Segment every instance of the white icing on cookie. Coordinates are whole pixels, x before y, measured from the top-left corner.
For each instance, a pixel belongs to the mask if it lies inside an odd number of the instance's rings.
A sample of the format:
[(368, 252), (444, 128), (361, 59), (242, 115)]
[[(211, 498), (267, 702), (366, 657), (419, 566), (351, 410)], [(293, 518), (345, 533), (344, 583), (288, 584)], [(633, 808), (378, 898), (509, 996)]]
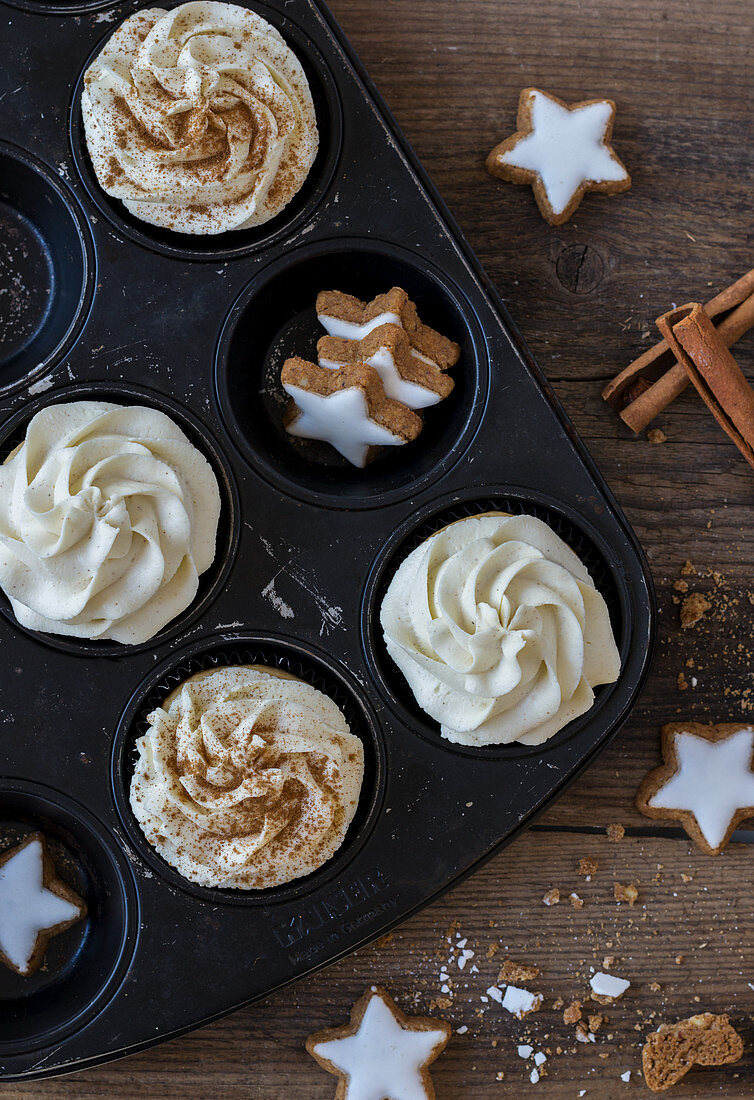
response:
[(23, 847), (0, 867), (0, 949), (14, 968), (24, 975), (28, 972), (30, 962), (35, 951), (39, 935), (47, 930), (65, 922), (74, 920), (81, 912), (78, 906), (48, 890), (44, 885), (43, 847), (40, 841), (35, 839)]
[(614, 110), (608, 101), (601, 101), (570, 110), (535, 89), (531, 94), (531, 132), (527, 133), (510, 149), (501, 154), (499, 158), (502, 163), (539, 174), (549, 203), (555, 215), (564, 211), (581, 185), (588, 182), (597, 183), (629, 179), (626, 170), (611, 154), (605, 143), (605, 133)]
[(715, 850), (722, 842), (738, 809), (754, 806), (754, 774), (750, 769), (754, 744), (754, 729), (746, 727), (721, 740), (715, 742), (685, 732), (677, 735), (674, 743), (679, 768), (669, 779), (648, 801), (648, 806), (654, 808), (683, 810), (692, 813), (709, 847)]
[[(441, 397), (438, 393), (402, 378), (397, 368), (393, 355), (388, 347), (380, 347), (370, 356), (362, 360), (377, 371), (383, 384), (387, 397), (400, 402), (409, 408), (414, 410), (428, 407), (439, 402)], [(338, 369), (346, 364), (342, 361), (319, 358), (319, 366), (330, 369)], [(422, 361), (429, 363), (425, 356)]]
[(368, 321), (361, 325), (324, 314), (318, 314), (318, 319), (329, 335), (349, 340), (361, 340), (382, 324), (394, 324), (402, 328), (401, 318), (393, 312), (385, 312)]
[(328, 395), (322, 395), (285, 383), (284, 389), (294, 401), (301, 413), (286, 429), (291, 436), (327, 442), (352, 464), (361, 468), (365, 467), (369, 446), (394, 446), (404, 444), (406, 440), (373, 421), (369, 416), (368, 403), (362, 390), (354, 387)]
[(422, 1067), (431, 1059), (436, 1047), (447, 1037), (444, 1030), (416, 1030), (402, 1027), (380, 996), (376, 993), (368, 1003), (357, 1032), (353, 1035), (318, 1043), (313, 1049), (316, 1056), (330, 1062), (348, 1077), (343, 1100), (427, 1100), (428, 1094), (421, 1075)]

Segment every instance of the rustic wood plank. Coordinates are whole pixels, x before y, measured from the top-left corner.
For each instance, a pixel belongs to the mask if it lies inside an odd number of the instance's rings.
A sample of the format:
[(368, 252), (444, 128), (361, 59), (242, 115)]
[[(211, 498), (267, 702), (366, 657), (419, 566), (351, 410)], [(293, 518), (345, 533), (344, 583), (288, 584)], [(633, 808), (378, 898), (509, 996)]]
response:
[[(661, 6), (637, 0), (544, 0), (534, 9), (510, 0), (388, 0), (331, 0), (337, 15), (483, 263), (640, 536), (658, 584), (662, 632), (652, 676), (631, 720), (615, 742), (531, 832), (445, 898), (408, 922), (384, 945), (367, 948), (325, 972), (202, 1031), (119, 1063), (54, 1081), (0, 1087), (0, 1097), (86, 1100), (105, 1095), (125, 1098), (252, 1097), (256, 1100), (318, 1100), (333, 1096), (333, 1082), (306, 1057), (302, 1042), (308, 1031), (344, 1019), (352, 1002), (373, 980), (387, 983), (405, 1009), (426, 1011), (439, 994), (438, 967), (447, 958), (444, 932), (454, 919), (480, 958), (480, 971), (455, 988), (447, 1018), (470, 1031), (454, 1038), (435, 1073), (439, 1100), (524, 1096), (530, 1082), (514, 1048), (520, 1036), (569, 1053), (548, 1058), (547, 1097), (611, 1100), (647, 1092), (619, 1079), (625, 1068), (637, 1072), (641, 1036), (657, 1022), (701, 1010), (728, 1011), (744, 1026), (748, 1059), (737, 1067), (697, 1072), (669, 1094), (681, 1100), (752, 1096), (754, 960), (751, 932), (751, 845), (735, 844), (717, 861), (699, 854), (685, 839), (659, 829), (635, 813), (631, 798), (640, 779), (658, 760), (657, 727), (681, 713), (703, 720), (730, 720), (751, 715), (754, 557), (750, 528), (754, 484), (749, 470), (692, 393), (684, 394), (659, 421), (669, 440), (658, 447), (631, 436), (599, 398), (600, 384), (654, 341), (653, 318), (676, 301), (708, 297), (751, 266), (752, 70), (739, 0), (717, 0), (713, 19), (704, 0)], [(490, 147), (513, 130), (519, 89), (533, 83), (568, 99), (609, 94), (618, 104), (614, 143), (633, 174), (633, 191), (612, 199), (589, 195), (571, 222), (554, 231), (540, 219), (529, 190), (490, 179), (482, 164)], [(572, 1032), (551, 1008), (553, 997), (582, 997), (590, 968), (612, 953), (616, 971), (634, 983), (597, 1038), (570, 1053)], [(475, 1016), (498, 964), (486, 952), (495, 942), (541, 967), (547, 1006), (525, 1026), (495, 1008)], [(713, 609), (696, 628), (681, 632), (673, 585), (688, 557), (700, 572), (689, 582), (713, 595)], [(585, 909), (542, 906), (541, 896), (553, 884), (584, 897)], [(612, 820), (650, 833), (610, 845), (600, 832), (583, 836), (576, 829), (602, 830)], [(640, 883), (640, 901), (632, 911), (611, 901), (613, 879)], [(596, 855), (601, 868), (589, 885), (574, 874), (581, 855)], [(753, 372), (751, 336), (735, 351), (745, 371)], [(678, 691), (679, 671), (690, 685)]]
[[(439, 1100), (481, 1100), (528, 1095), (530, 1065), (517, 1057), (516, 1044), (525, 1041), (550, 1053), (540, 1087), (547, 1096), (575, 1098), (586, 1087), (585, 1100), (613, 1100), (650, 1094), (636, 1083), (643, 1037), (661, 1022), (725, 1006), (747, 1040), (747, 1061), (720, 1070), (696, 1070), (671, 1095), (679, 1100), (750, 1097), (754, 1046), (750, 1016), (754, 1011), (754, 944), (745, 931), (750, 916), (751, 846), (734, 844), (717, 860), (704, 856), (685, 841), (630, 838), (611, 844), (604, 835), (586, 837), (532, 831), (443, 899), (409, 921), (383, 943), (370, 946), (326, 971), (226, 1020), (126, 1061), (50, 1082), (6, 1086), (1, 1094), (19, 1100), (89, 1100), (93, 1097), (149, 1095), (150, 1100), (182, 1100), (186, 1097), (325, 1100), (334, 1094), (333, 1081), (306, 1056), (303, 1040), (310, 1031), (344, 1020), (352, 1003), (372, 982), (385, 982), (406, 1012), (440, 1012), (468, 1033), (455, 1035), (434, 1073)], [(605, 956), (614, 956), (610, 971), (633, 982), (625, 996), (612, 1007), (585, 1006), (608, 1017), (593, 1045), (574, 1042), (574, 1030), (552, 1006), (555, 998), (586, 1000), (591, 966), (602, 970)], [(541, 1011), (520, 1023), (494, 1003), (479, 1000), (497, 976), (506, 949), (512, 958), (539, 966), (542, 975), (527, 986), (546, 997)], [(475, 955), (462, 972), (450, 961), (450, 1005), (441, 1010), (440, 966), (448, 961), (447, 930), (453, 925)], [(639, 898), (633, 909), (612, 899), (614, 881), (638, 884)], [(600, 866), (589, 883), (575, 873), (581, 856), (593, 856)], [(548, 908), (541, 903), (544, 891), (558, 885), (564, 901)], [(566, 897), (574, 890), (585, 901), (582, 910), (573, 909)], [(634, 1076), (630, 1089), (619, 1078), (629, 1068)]]

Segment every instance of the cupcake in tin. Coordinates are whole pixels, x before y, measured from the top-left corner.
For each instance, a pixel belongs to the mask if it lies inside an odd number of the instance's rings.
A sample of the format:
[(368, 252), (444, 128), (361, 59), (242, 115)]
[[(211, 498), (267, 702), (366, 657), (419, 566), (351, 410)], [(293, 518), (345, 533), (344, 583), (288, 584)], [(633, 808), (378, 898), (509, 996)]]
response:
[(617, 681), (621, 665), (605, 602), (579, 558), (543, 521), (531, 516), (489, 512), (452, 523), (426, 540), (403, 561), (389, 585), (381, 607), (380, 618), (388, 653), (404, 675), (420, 707), (440, 725), (442, 736), (461, 745), (478, 746), (519, 742), (533, 746), (542, 743), (593, 706), (595, 686)]
[(185, 234), (216, 234), (261, 225), (277, 215), (299, 191), (315, 160), (319, 141), (314, 104), (303, 67), (277, 30), (259, 15), (237, 5), (201, 0), (166, 10), (151, 7), (134, 13), (116, 30), (87, 71), (81, 105), (87, 146), (98, 181), (108, 195), (121, 200), (131, 214), (153, 225)]
[(314, 872), (340, 848), (357, 808), (364, 772), (363, 742), (351, 733), (344, 716), (333, 700), (309, 684), (276, 669), (251, 665), (226, 667), (198, 672), (182, 682), (149, 717), (149, 729), (137, 742), (138, 757), (130, 787), (130, 804), (143, 833), (159, 854), (187, 880), (203, 886), (250, 890), (278, 886)]
[(221, 502), (217, 479), (208, 461), (165, 413), (153, 408), (84, 400), (55, 404), (41, 410), (30, 420), (24, 440), (0, 466), (0, 584), (19, 623), (29, 629), (82, 639), (111, 640), (129, 645), (147, 642), (194, 601), (200, 576), (213, 563)]

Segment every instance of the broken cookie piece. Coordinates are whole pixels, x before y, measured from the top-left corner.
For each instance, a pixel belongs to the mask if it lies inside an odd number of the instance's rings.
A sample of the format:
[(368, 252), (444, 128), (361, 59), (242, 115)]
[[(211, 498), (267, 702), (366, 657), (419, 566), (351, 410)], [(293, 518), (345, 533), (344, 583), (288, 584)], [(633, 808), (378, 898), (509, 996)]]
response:
[(743, 1041), (729, 1022), (729, 1016), (704, 1013), (671, 1025), (663, 1025), (649, 1036), (642, 1052), (642, 1067), (647, 1086), (654, 1092), (664, 1091), (679, 1081), (694, 1065), (705, 1066), (719, 1066), (736, 1062), (743, 1056)]

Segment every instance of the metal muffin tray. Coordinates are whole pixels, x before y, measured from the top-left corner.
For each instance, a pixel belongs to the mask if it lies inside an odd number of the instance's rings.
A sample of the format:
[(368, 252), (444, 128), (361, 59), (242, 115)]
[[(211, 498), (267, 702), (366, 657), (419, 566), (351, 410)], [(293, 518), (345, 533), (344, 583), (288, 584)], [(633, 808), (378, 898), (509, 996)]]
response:
[[(510, 840), (592, 759), (625, 720), (646, 673), (653, 639), (653, 596), (646, 562), (631, 530), (528, 352), (496, 293), (325, 7), (310, 0), (248, 4), (279, 28), (307, 69), (317, 109), (322, 147), (309, 179), (289, 208), (262, 228), (196, 240), (150, 228), (100, 191), (86, 155), (79, 107), (82, 73), (115, 27), (140, 4), (18, 2), (4, 6), (4, 67), (0, 82), (0, 285), (14, 309), (0, 337), (1, 451), (7, 455), (38, 408), (73, 398), (96, 397), (155, 405), (172, 415), (215, 467), (224, 497), (217, 555), (192, 607), (148, 643), (131, 648), (35, 634), (18, 626), (5, 600), (0, 607), (0, 678), (4, 734), (0, 751), (0, 851), (37, 828), (51, 839), (59, 872), (87, 899), (88, 918), (51, 941), (44, 968), (26, 980), (0, 967), (0, 1075), (7, 1079), (50, 1075), (98, 1063), (158, 1042), (244, 1005), (356, 948), (425, 904)], [(541, 747), (466, 748), (449, 744), (418, 708), (384, 649), (377, 621), (380, 599), (398, 563), (420, 540), (453, 519), (491, 508), (536, 514), (551, 524), (582, 558), (607, 602), (624, 663), (618, 683), (598, 689), (594, 708)], [(365, 745), (366, 769), (361, 803), (342, 849), (320, 870), (282, 888), (252, 893), (199, 888), (181, 878), (147, 845), (130, 811), (127, 792), (135, 745), (151, 706), (195, 670), (241, 660), (288, 668), (335, 698)], [(276, 374), (287, 353), (311, 354), (318, 334), (313, 302), (319, 289), (340, 289), (367, 298), (397, 283), (416, 300), (421, 318), (461, 344), (455, 391), (429, 414), (421, 437), (361, 471), (285, 436)]]

